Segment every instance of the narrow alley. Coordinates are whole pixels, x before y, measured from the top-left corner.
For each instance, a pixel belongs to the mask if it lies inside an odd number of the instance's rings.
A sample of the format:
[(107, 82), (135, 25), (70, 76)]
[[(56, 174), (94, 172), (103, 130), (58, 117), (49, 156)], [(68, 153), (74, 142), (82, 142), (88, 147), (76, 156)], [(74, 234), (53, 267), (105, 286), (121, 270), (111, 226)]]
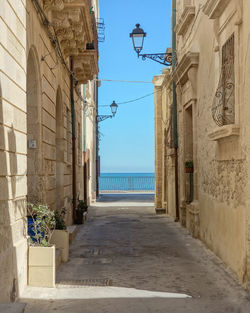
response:
[(57, 272), (57, 288), (53, 289), (28, 287), (20, 302), (27, 302), (25, 313), (66, 312), (82, 313), (107, 312), (112, 313), (135, 312), (139, 313), (146, 312), (192, 313), (209, 312), (217, 313), (230, 312), (250, 312), (249, 296), (235, 281), (219, 259), (212, 254), (201, 242), (191, 237), (184, 228), (165, 215), (155, 215), (153, 203), (153, 196), (148, 194), (142, 195), (124, 194), (108, 195), (101, 196), (99, 201), (90, 208), (87, 221), (79, 230), (71, 246), (69, 262), (61, 264)]

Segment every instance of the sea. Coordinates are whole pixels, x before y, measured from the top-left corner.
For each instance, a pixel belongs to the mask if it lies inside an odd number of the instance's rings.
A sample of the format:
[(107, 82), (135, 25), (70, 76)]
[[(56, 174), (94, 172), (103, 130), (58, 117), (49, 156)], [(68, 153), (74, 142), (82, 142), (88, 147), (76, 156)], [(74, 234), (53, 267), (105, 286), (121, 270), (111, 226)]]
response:
[(99, 187), (100, 191), (154, 191), (155, 187), (155, 174), (153, 173), (101, 173), (100, 177), (99, 178)]

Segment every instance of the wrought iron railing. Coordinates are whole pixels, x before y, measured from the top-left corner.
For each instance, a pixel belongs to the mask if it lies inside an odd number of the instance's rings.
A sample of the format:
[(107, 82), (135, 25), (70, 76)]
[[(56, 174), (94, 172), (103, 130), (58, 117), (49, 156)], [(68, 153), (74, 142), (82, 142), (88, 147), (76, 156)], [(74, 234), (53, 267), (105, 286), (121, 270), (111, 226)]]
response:
[(155, 180), (154, 176), (100, 176), (99, 179), (99, 185), (100, 191), (154, 191), (155, 187)]

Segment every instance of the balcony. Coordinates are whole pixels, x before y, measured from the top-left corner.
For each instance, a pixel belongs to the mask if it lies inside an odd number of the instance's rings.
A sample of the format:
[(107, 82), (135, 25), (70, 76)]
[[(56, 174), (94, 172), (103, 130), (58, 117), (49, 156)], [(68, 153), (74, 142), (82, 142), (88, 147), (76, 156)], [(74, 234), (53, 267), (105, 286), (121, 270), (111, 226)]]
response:
[(96, 26), (96, 22), (95, 13), (91, 9), (91, 0), (43, 0), (43, 7), (50, 21), (55, 27), (61, 50), (65, 58), (73, 55), (75, 66), (75, 73), (79, 83), (85, 83), (89, 80), (93, 79), (94, 75), (98, 73), (98, 36)]
[(177, 35), (182, 36), (187, 32), (188, 28), (190, 25), (195, 16), (195, 7), (193, 6), (185, 6), (185, 7), (181, 16), (175, 29)]
[(207, 0), (207, 1), (204, 6), (203, 10), (204, 14), (205, 14), (211, 19), (215, 19), (219, 17), (220, 17), (224, 10), (231, 0)]

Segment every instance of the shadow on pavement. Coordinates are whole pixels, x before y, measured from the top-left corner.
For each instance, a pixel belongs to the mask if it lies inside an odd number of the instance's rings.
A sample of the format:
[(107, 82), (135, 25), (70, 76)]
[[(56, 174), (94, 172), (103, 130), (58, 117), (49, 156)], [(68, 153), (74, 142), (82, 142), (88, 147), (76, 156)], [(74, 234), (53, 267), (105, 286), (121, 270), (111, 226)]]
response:
[(39, 300), (29, 301), (25, 311), (25, 313), (31, 313), (35, 312), (44, 313), (58, 312), (63, 313), (108, 313), (106, 312), (113, 313), (156, 313), (154, 312), (163, 313), (245, 313), (249, 312), (249, 307), (245, 304), (240, 304), (226, 303), (223, 301), (212, 301), (212, 299), (172, 299), (150, 298), (146, 299), (140, 298), (129, 298), (119, 299), (121, 298), (114, 299), (111, 298), (107, 299), (81, 300), (57, 300), (43, 301)]

